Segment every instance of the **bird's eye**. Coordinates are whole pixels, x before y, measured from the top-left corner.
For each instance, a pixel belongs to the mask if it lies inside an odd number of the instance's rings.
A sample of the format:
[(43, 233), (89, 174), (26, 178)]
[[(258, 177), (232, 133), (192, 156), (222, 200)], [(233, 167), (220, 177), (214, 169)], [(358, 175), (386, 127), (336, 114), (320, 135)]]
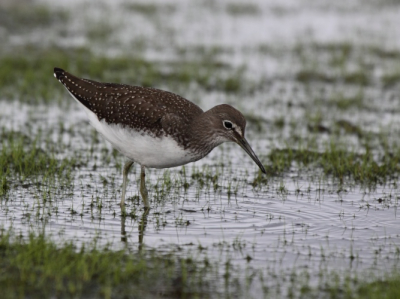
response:
[(223, 122), (224, 127), (228, 129), (232, 129), (233, 127), (233, 126), (232, 122), (226, 120), (224, 121)]

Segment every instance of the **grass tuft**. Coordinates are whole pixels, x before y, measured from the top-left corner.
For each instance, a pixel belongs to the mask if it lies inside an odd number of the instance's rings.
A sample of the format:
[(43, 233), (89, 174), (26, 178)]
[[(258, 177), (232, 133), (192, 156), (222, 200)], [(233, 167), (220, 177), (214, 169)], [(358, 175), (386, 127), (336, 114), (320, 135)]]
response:
[(32, 183), (48, 185), (58, 179), (58, 184), (70, 184), (72, 177), (73, 160), (69, 159), (57, 159), (53, 153), (52, 155), (50, 143), (46, 145), (42, 148), (39, 144), (42, 135), (38, 134), (34, 140), (20, 133), (11, 131), (5, 131), (4, 128), (1, 135), (2, 141), (2, 148), (0, 152), (0, 195), (6, 195), (10, 188), (11, 181), (15, 185), (16, 184)]
[(68, 12), (64, 10), (50, 10), (48, 6), (26, 3), (19, 5), (0, 5), (0, 26), (6, 29), (10, 33), (25, 33), (27, 29), (30, 31), (52, 26), (59, 23), (65, 23), (69, 18)]
[(257, 5), (248, 3), (229, 3), (226, 7), (227, 12), (231, 15), (238, 16), (252, 16), (257, 15), (260, 13), (260, 9)]
[(125, 250), (115, 251), (98, 248), (95, 242), (77, 249), (71, 242), (58, 245), (48, 240), (42, 235), (30, 234), (27, 239), (14, 236), (7, 232), (1, 231), (0, 236), (0, 266), (2, 270), (0, 277), (0, 287), (2, 291), (2, 298), (49, 298), (53, 297), (60, 298), (113, 298), (117, 297), (150, 298), (202, 298), (209, 297), (215, 290), (212, 279), (204, 275), (213, 271), (210, 263), (197, 263), (189, 258), (179, 258), (171, 254), (161, 256), (152, 251), (148, 251), (144, 254), (129, 254)]
[[(349, 179), (351, 179), (358, 183), (365, 184), (384, 184), (389, 179), (397, 178), (400, 172), (400, 148), (385, 149), (379, 156), (368, 150), (364, 153), (359, 153), (354, 151), (350, 151), (341, 146), (331, 142), (324, 151), (319, 152), (303, 148), (295, 149), (289, 148), (272, 150), (268, 157), (270, 162), (266, 167), (267, 173), (274, 175), (279, 175), (288, 170), (293, 166), (297, 165), (298, 168), (321, 168), (324, 174), (339, 180), (340, 184)], [(253, 181), (253, 187), (259, 184), (269, 182), (260, 175)]]

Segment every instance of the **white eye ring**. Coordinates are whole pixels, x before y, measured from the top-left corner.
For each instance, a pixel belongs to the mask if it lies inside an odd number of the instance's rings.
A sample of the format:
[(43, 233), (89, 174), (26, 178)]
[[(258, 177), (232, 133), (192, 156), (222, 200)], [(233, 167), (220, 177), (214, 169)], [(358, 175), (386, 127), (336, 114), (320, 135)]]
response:
[(233, 129), (233, 127), (234, 127), (232, 122), (228, 120), (224, 120), (223, 123), (223, 125), (225, 128), (231, 130), (229, 129)]

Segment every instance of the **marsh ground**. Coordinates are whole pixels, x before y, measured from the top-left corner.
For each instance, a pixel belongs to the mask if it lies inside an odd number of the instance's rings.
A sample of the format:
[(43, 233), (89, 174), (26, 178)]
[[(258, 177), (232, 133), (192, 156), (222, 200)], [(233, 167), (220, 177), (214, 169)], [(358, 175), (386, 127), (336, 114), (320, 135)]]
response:
[[(134, 277), (143, 269), (142, 260), (150, 270), (138, 284), (146, 289), (154, 280), (158, 290), (141, 296), (196, 297), (357, 297), (389, 285), (396, 291), (400, 253), (400, 235), (397, 211), (400, 197), (398, 182), (400, 170), (399, 118), (400, 82), (400, 2), (386, 0), (378, 4), (373, 1), (337, 2), (290, 1), (212, 2), (159, 1), (145, 2), (109, 1), (55, 3), (51, 0), (0, 5), (0, 106), (1, 149), (0, 156), (0, 215), (3, 252), (53, 252), (51, 248), (63, 248), (63, 257), (91, 270), (70, 266), (51, 289), (44, 291), (49, 278), (44, 274), (57, 267), (48, 262), (50, 253), (22, 266), (17, 261), (31, 260), (29, 255), (8, 257), (14, 264), (3, 259), (3, 266), (22, 275), (1, 280), (10, 290), (9, 297), (50, 294), (79, 296), (92, 289), (92, 296), (118, 297), (134, 295), (121, 276)], [(85, 115), (51, 74), (54, 66), (62, 67), (82, 77), (106, 81), (157, 87), (180, 94), (206, 110), (219, 103), (228, 103), (240, 109), (248, 119), (247, 138), (267, 168), (269, 176), (261, 176), (256, 166), (238, 146), (226, 144), (216, 149), (205, 159), (182, 167), (165, 170), (150, 170), (147, 179), (152, 209), (145, 215), (138, 194), (139, 170), (131, 170), (126, 216), (121, 215), (118, 203), (121, 192), (123, 158), (107, 144), (88, 124)], [(96, 264), (85, 264), (93, 251), (111, 264), (120, 258), (132, 266), (115, 270)], [(32, 290), (28, 287), (35, 279), (28, 274), (34, 268), (44, 288)], [(9, 286), (13, 280), (26, 282), (18, 291)], [(70, 278), (81, 272), (86, 273), (80, 282)], [(115, 278), (107, 285), (108, 275)], [(164, 267), (167, 274), (159, 276)]]

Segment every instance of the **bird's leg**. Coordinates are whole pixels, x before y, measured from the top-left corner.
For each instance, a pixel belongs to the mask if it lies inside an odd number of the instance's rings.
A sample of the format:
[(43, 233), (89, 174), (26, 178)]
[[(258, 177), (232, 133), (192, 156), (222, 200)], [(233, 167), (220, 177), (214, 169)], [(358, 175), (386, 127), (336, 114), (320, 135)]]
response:
[(127, 161), (124, 166), (123, 171), (123, 180), (122, 191), (122, 195), (120, 205), (122, 209), (124, 208), (125, 204), (125, 198), (127, 183), (127, 179), (128, 173), (130, 169), (133, 164), (133, 161)]
[(141, 166), (141, 174), (140, 191), (144, 203), (144, 207), (147, 208), (151, 207), (150, 206), (148, 200), (148, 193), (145, 184), (145, 167), (143, 166)]

